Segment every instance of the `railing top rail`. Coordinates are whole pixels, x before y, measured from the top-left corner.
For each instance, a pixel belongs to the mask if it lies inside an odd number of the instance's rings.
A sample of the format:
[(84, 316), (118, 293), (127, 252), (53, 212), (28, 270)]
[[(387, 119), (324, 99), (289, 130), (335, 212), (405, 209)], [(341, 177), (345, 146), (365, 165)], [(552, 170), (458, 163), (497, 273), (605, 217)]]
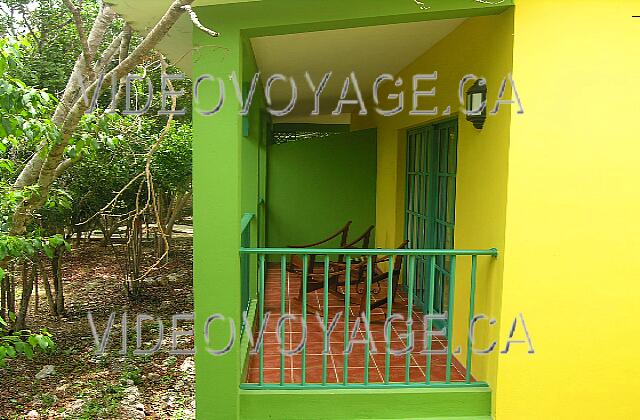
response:
[(475, 255), (479, 256), (483, 255), (497, 257), (499, 251), (495, 248), (480, 250), (459, 250), (437, 249), (332, 249), (310, 248), (240, 248), (240, 254), (247, 254), (282, 255), (353, 255), (357, 256), (372, 255), (381, 255), (390, 256), (394, 255), (411, 256), (471, 256)]
[(251, 222), (255, 216), (253, 213), (247, 213), (242, 217), (240, 227), (241, 225), (240, 232), (243, 233), (250, 224)]

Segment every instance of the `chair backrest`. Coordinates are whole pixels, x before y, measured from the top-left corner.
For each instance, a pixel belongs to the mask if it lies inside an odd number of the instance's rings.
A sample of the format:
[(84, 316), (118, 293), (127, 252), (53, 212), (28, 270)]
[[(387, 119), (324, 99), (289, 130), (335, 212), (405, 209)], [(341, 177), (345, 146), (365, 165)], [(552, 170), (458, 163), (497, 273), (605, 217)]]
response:
[(349, 249), (359, 248), (362, 249), (367, 249), (369, 246), (371, 235), (374, 229), (374, 225), (370, 225), (364, 233), (354, 240), (344, 245), (342, 248)]
[(347, 221), (346, 225), (330, 236), (320, 241), (314, 243), (302, 245), (289, 245), (288, 248), (312, 248), (317, 246), (322, 245), (336, 238), (340, 237), (340, 248), (344, 248), (347, 244), (348, 237), (349, 231), (352, 221)]

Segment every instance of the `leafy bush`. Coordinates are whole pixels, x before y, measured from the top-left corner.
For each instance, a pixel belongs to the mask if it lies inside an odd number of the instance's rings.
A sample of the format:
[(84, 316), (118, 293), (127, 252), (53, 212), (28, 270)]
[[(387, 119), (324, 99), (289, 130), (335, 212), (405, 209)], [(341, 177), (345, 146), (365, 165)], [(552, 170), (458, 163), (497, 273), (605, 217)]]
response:
[[(0, 316), (0, 367), (6, 366), (6, 358), (15, 358), (21, 355), (25, 356), (30, 360), (36, 351), (49, 352), (56, 348), (51, 335), (46, 328), (42, 329), (39, 333), (33, 333), (27, 330), (12, 332), (9, 329), (8, 323)], [(15, 314), (9, 312), (9, 317), (11, 321), (15, 321)]]

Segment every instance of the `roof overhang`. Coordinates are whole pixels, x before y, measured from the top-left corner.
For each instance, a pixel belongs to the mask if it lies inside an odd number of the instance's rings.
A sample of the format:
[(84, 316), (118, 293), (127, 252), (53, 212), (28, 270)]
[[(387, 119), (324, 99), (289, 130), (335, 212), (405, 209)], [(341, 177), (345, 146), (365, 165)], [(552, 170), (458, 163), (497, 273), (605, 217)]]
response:
[[(172, 3), (172, 0), (104, 0), (108, 5), (126, 21), (130, 24), (135, 31), (143, 35), (147, 34), (160, 19)], [(193, 25), (186, 13), (178, 21), (165, 37), (160, 41), (157, 47), (172, 63), (182, 69), (186, 74), (191, 75), (191, 54)], [(194, 7), (235, 3), (255, 2), (263, 0), (195, 0), (192, 6)]]
[[(244, 35), (250, 38), (308, 32), (369, 26), (471, 17), (501, 13), (508, 8), (513, 6), (514, 0), (503, 0), (496, 3), (478, 2), (470, 0), (451, 0), (435, 2), (426, 8), (420, 8), (413, 2), (358, 0), (323, 0), (323, 6), (314, 12), (306, 7), (298, 7), (294, 0), (195, 0), (192, 4), (194, 9), (206, 6), (219, 7), (215, 14), (217, 18), (224, 19), (225, 23), (243, 25)], [(147, 34), (159, 20), (171, 4), (173, 0), (104, 0), (140, 34)], [(160, 51), (175, 65), (184, 71), (187, 75), (192, 76), (193, 24), (190, 19), (185, 13), (156, 47)], [(242, 14), (234, 13), (239, 10), (237, 5), (247, 12)], [(238, 16), (242, 16), (242, 21), (238, 21)]]

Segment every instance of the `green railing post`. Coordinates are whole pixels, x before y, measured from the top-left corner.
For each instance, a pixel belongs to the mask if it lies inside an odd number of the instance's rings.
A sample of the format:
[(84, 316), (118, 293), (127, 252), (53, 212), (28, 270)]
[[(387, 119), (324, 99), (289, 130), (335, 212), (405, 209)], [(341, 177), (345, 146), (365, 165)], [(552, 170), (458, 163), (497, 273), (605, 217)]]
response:
[(325, 385), (327, 384), (327, 356), (329, 344), (328, 336), (327, 332), (328, 328), (328, 298), (329, 276), (329, 255), (325, 255), (324, 260), (324, 281), (323, 296), (324, 306), (323, 310), (324, 320), (323, 348), (322, 359), (322, 365), (323, 369), (322, 374), (322, 384)]
[(349, 325), (350, 305), (351, 281), (351, 257), (346, 255), (345, 290), (345, 304), (344, 327), (344, 331), (343, 372), (343, 383), (346, 387), (348, 384), (348, 364), (349, 356), (348, 351), (350, 335)]
[(391, 321), (389, 321), (393, 315), (393, 288), (394, 268), (395, 258), (391, 255), (389, 258), (389, 272), (388, 279), (387, 302), (387, 324), (385, 332), (385, 374), (384, 379), (386, 384), (389, 384), (390, 372), (390, 363), (391, 341)]
[(446, 382), (450, 384), (451, 378), (451, 370), (453, 346), (452, 342), (453, 334), (453, 315), (455, 287), (456, 265), (456, 256), (452, 254), (451, 259), (449, 281), (449, 296), (447, 312), (447, 351)]
[(476, 280), (477, 266), (477, 255), (472, 255), (471, 278), (470, 295), (469, 318), (469, 333), (467, 347), (467, 354), (466, 373), (465, 382), (470, 384), (471, 380), (472, 361), (473, 345), (471, 334), (471, 327), (474, 319), (475, 303)]
[(428, 340), (427, 343), (427, 359), (425, 375), (426, 375), (426, 384), (430, 384), (432, 355), (432, 332), (434, 311), (435, 291), (435, 269), (436, 257), (432, 255), (429, 259), (429, 292), (428, 303), (427, 326), (426, 331)]
[(370, 341), (371, 337), (370, 326), (371, 305), (370, 302), (371, 298), (372, 276), (372, 257), (371, 255), (367, 257), (367, 278), (366, 291), (365, 302), (366, 304), (365, 309), (365, 313), (366, 323), (365, 328), (367, 333), (366, 338), (364, 362), (365, 366), (364, 375), (364, 383), (366, 386), (369, 382), (369, 368), (370, 346)]
[[(286, 295), (286, 265), (286, 255), (281, 255), (281, 291), (280, 314), (281, 317), (286, 314), (286, 301), (285, 303)], [(282, 330), (280, 331), (281, 339), (280, 371), (280, 384), (284, 386), (285, 380), (285, 355), (286, 337), (285, 333), (286, 325), (286, 321), (282, 325)]]
[(412, 331), (413, 309), (413, 301), (414, 287), (416, 280), (416, 256), (410, 256), (408, 260), (408, 294), (407, 317), (407, 348), (409, 349), (406, 356), (405, 369), (405, 383), (410, 384), (411, 351), (412, 345)]
[[(308, 267), (308, 255), (303, 255), (303, 261), (302, 286), (302, 313), (303, 323), (306, 327), (307, 323), (307, 289)], [(307, 341), (305, 337), (304, 346), (302, 352), (302, 363), (301, 382), (303, 386), (306, 384), (306, 361)], [(305, 331), (309, 332), (308, 330), (305, 326)]]
[[(248, 311), (251, 299), (250, 292), (250, 254), (241, 254), (240, 257), (241, 283), (241, 299), (240, 303), (241, 309), (241, 313)], [(254, 214), (246, 213), (241, 220), (240, 232), (241, 236), (241, 247), (246, 248), (251, 246), (251, 223), (254, 217)], [(241, 338), (244, 334), (246, 325), (245, 327), (244, 322), (241, 326)]]
[[(265, 314), (264, 312), (265, 302), (265, 255), (260, 253), (259, 258), (259, 262), (260, 266), (259, 271), (259, 314), (260, 318), (259, 323), (261, 330), (262, 330)], [(259, 384), (263, 386), (264, 380), (264, 337), (263, 335), (262, 340), (259, 344)]]

